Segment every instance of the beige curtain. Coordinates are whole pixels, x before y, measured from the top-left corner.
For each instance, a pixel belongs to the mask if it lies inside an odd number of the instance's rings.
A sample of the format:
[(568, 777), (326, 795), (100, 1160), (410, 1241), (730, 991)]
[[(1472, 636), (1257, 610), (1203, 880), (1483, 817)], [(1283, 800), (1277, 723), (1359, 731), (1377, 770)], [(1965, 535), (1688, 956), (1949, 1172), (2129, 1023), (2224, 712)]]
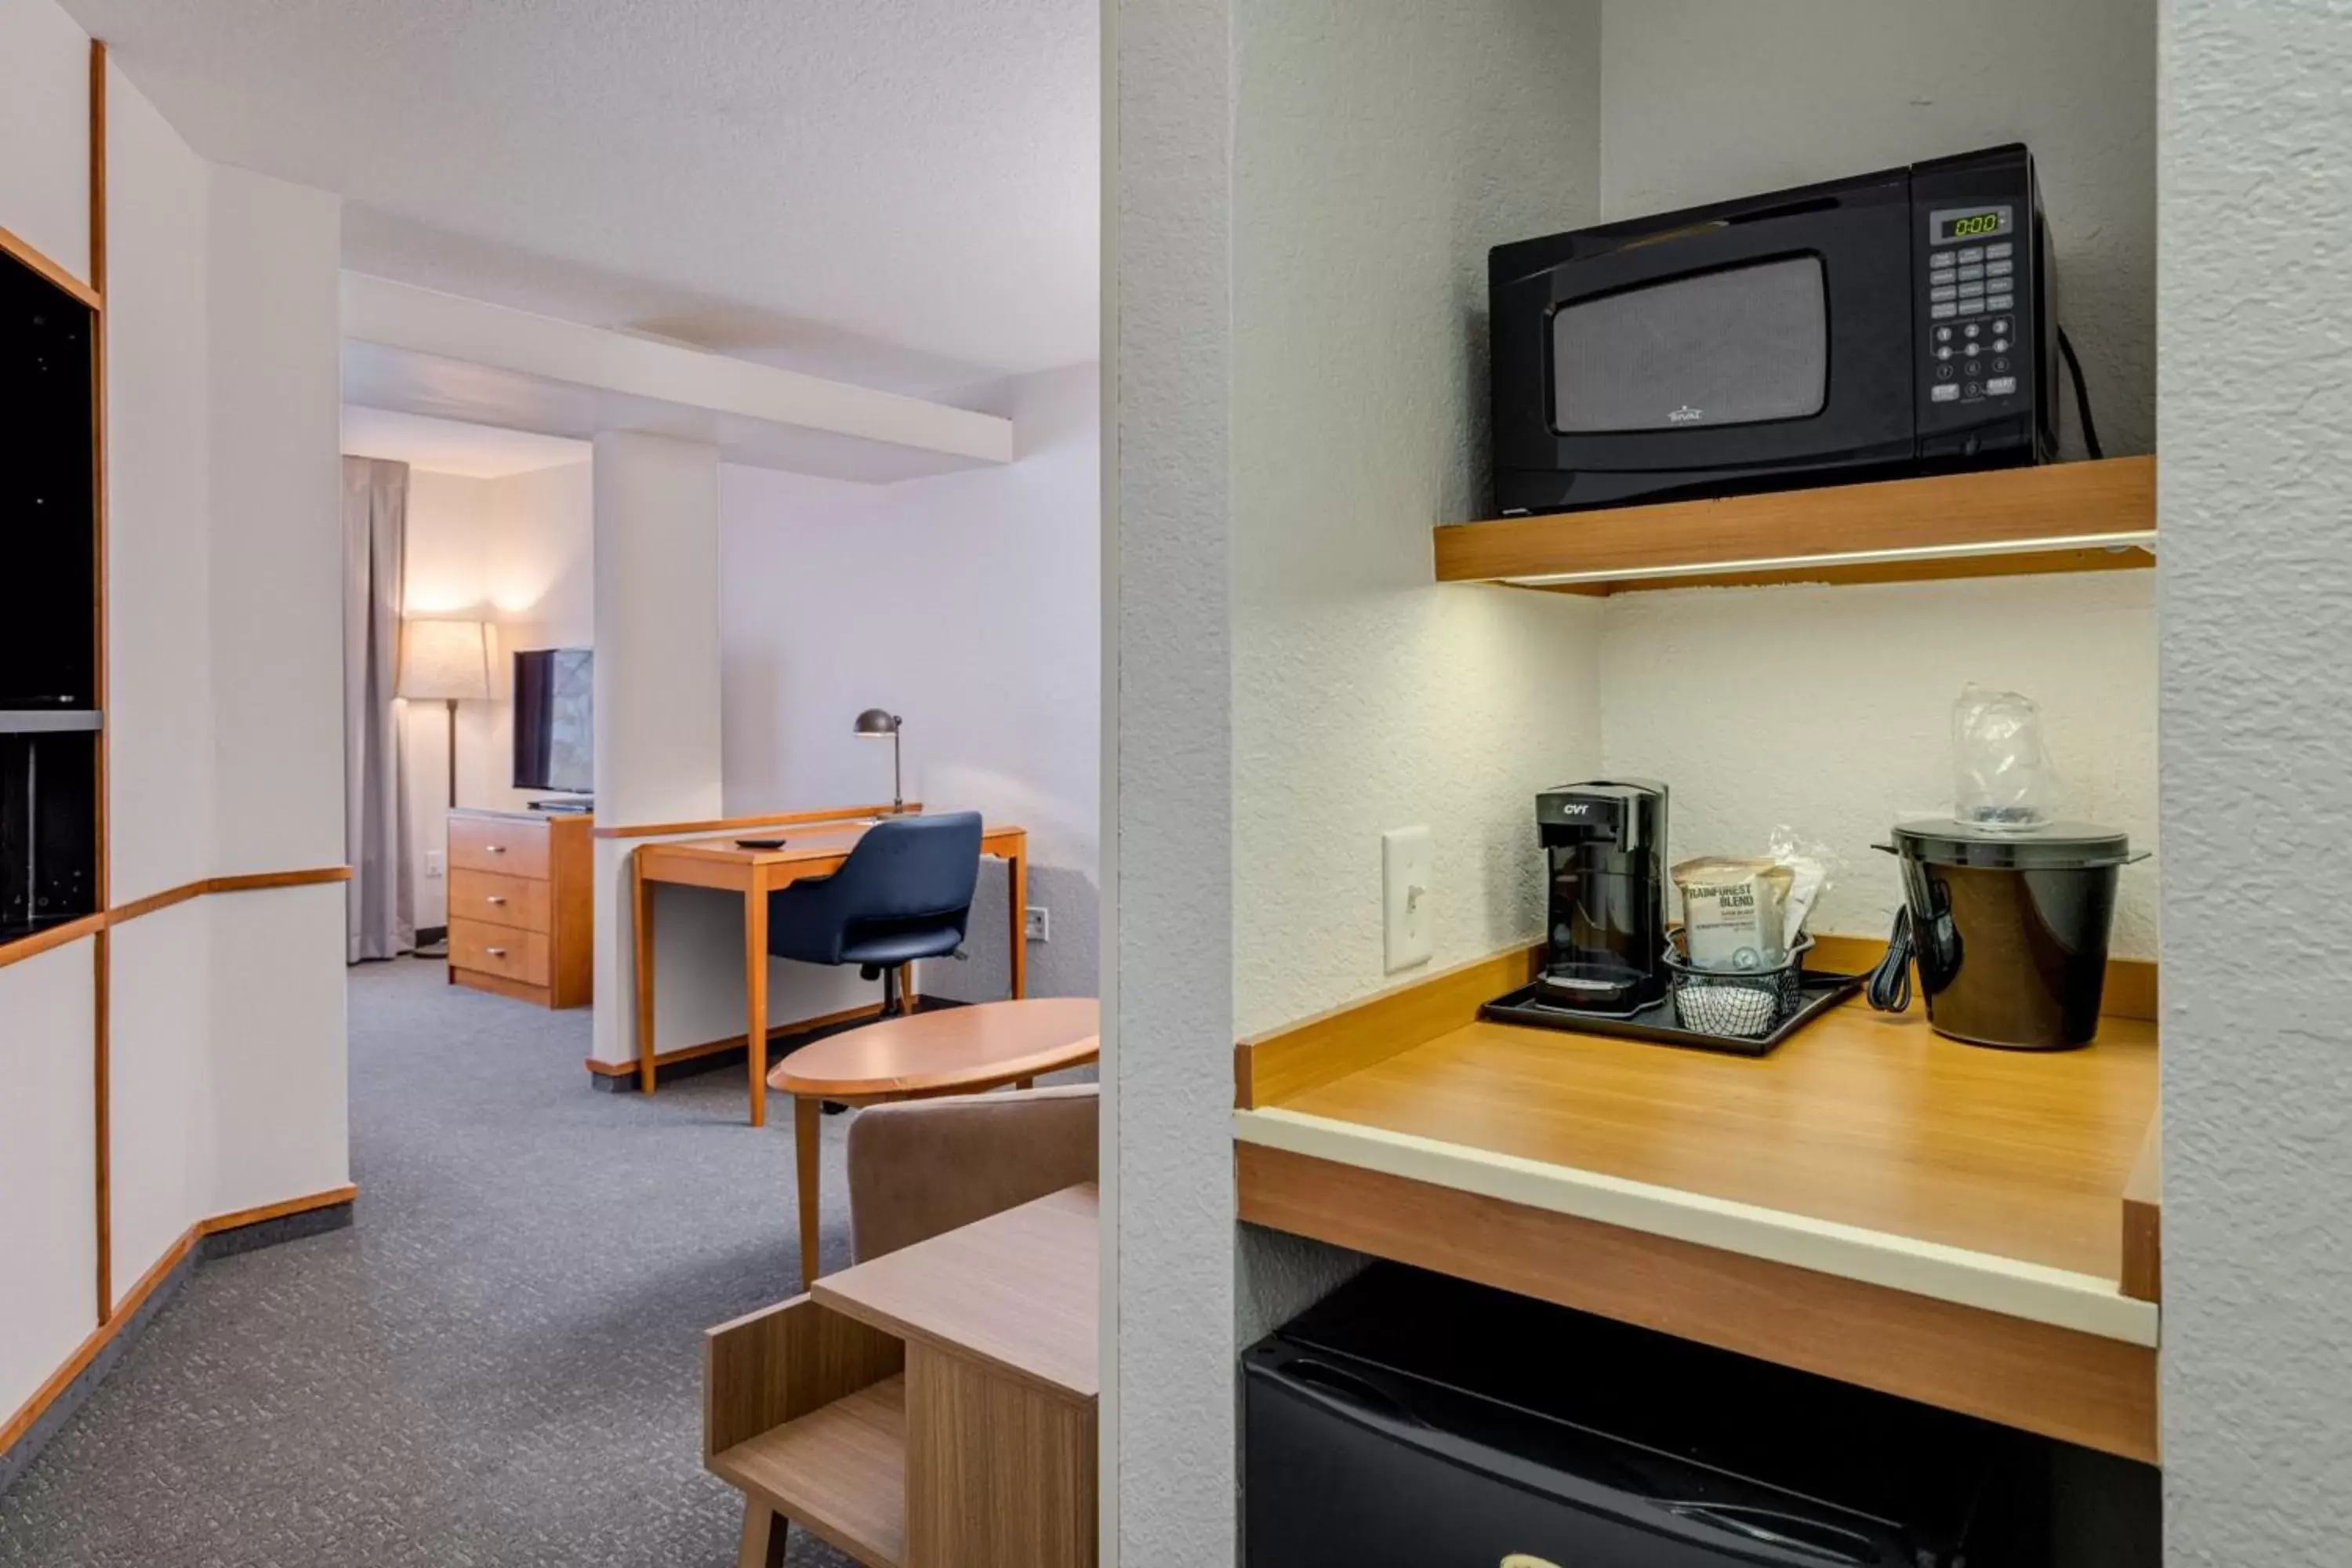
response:
[(348, 457), (343, 459), (343, 519), (345, 569), (346, 849), (353, 875), (349, 886), (347, 952), (349, 962), (391, 958), (416, 945), (413, 876), (405, 833), (404, 730), (395, 705), (404, 584), (404, 542), (408, 468), (403, 463)]

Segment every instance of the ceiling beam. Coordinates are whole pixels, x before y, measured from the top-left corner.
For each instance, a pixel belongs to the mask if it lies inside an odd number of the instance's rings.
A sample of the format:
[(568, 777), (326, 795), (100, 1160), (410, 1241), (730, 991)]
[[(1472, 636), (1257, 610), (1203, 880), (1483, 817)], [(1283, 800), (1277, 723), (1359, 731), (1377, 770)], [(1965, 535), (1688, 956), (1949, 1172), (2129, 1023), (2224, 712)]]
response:
[(552, 318), (349, 271), (342, 276), (342, 322), (345, 340), (647, 402), (707, 412), (730, 422), (746, 420), (961, 460), (953, 466), (1010, 463), (1014, 456), (1013, 426), (1007, 419)]

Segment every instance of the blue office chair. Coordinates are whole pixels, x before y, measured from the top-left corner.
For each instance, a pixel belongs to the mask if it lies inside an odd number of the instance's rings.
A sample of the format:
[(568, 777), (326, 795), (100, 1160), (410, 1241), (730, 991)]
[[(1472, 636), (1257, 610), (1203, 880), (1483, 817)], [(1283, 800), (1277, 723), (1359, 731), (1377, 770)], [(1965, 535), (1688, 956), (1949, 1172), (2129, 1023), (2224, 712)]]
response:
[(795, 882), (770, 895), (769, 951), (774, 956), (823, 964), (857, 963), (865, 979), (884, 979), (884, 1017), (903, 1013), (897, 967), (920, 958), (952, 955), (963, 942), (977, 882), (982, 825), (977, 812), (883, 818), (866, 830), (839, 868), (829, 877)]

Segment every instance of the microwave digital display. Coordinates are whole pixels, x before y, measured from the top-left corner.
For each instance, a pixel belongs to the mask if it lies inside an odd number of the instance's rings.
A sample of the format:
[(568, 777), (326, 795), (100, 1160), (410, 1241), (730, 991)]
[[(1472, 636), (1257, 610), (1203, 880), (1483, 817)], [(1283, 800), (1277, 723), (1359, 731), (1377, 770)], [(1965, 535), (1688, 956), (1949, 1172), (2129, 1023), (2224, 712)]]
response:
[(2013, 229), (2012, 210), (2008, 205), (1972, 209), (1940, 209), (1930, 213), (1932, 244), (1941, 245), (2008, 234)]

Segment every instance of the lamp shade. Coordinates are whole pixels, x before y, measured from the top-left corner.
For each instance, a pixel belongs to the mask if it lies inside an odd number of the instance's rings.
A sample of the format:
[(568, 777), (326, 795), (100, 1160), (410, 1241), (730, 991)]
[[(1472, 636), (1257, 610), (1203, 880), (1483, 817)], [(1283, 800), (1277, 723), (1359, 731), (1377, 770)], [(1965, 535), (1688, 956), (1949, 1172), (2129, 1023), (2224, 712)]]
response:
[(404, 623), (398, 694), (402, 699), (485, 700), (491, 697), (488, 627), (483, 622), (414, 618)]
[(854, 734), (863, 737), (884, 737), (895, 735), (899, 730), (903, 720), (883, 709), (876, 708), (860, 712), (855, 722)]

